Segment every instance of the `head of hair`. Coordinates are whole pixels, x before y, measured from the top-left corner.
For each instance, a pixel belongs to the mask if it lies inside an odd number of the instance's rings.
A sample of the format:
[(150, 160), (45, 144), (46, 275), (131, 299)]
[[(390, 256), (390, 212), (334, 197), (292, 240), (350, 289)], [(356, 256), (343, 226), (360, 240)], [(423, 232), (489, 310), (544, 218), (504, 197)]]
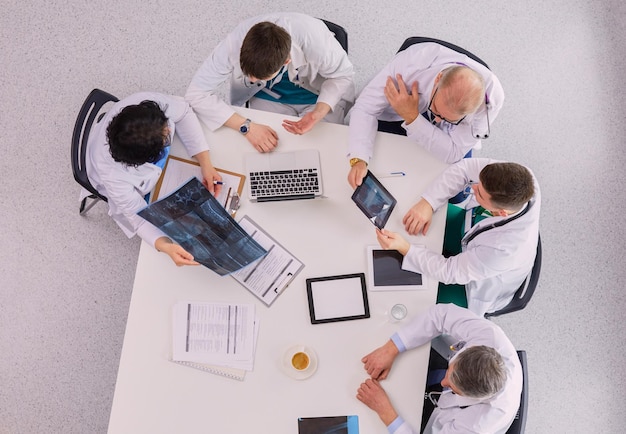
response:
[(260, 22), (251, 27), (243, 41), (240, 52), (240, 67), (245, 75), (254, 77), (258, 79), (265, 79), (271, 76), (281, 69), (289, 57), (291, 48), (291, 38), (285, 29), (271, 22)]
[(153, 101), (144, 101), (139, 104), (126, 106), (113, 118), (107, 128), (107, 137), (110, 148), (110, 153), (115, 161), (132, 166), (138, 166), (158, 158), (162, 151), (166, 137), (166, 130), (168, 119), (159, 105)]
[(516, 212), (533, 197), (535, 192), (533, 178), (529, 170), (520, 164), (509, 162), (490, 163), (481, 170), (479, 177), (481, 184), (486, 192), (490, 195), (490, 200), (493, 205), (499, 208), (512, 212)]
[(485, 85), (483, 77), (478, 73), (472, 69), (466, 66), (456, 65), (443, 70), (438, 85), (439, 91), (444, 99), (444, 104), (461, 117), (476, 112), (480, 106), (485, 100)]
[(456, 356), (453, 362), (454, 368), (450, 375), (450, 381), (458, 390), (461, 395), (476, 398), (486, 398), (494, 395), (500, 391), (504, 387), (507, 377), (504, 362), (501, 356), (495, 349), (485, 346), (472, 346), (461, 352)]

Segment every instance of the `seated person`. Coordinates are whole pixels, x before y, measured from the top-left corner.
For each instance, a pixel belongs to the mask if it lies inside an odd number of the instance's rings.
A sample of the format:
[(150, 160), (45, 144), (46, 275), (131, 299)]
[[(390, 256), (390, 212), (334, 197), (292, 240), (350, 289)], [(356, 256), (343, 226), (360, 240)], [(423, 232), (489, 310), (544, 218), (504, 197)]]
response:
[[(447, 200), (456, 193), (471, 185), (472, 195), (465, 205), (469, 209), (479, 205), (488, 212), (488, 216), (478, 215), (473, 226), (459, 231), (456, 254), (448, 257), (421, 246), (412, 245), (398, 234), (385, 230), (377, 231), (377, 238), (382, 248), (398, 250), (404, 257), (402, 269), (421, 273), (433, 278), (444, 284), (462, 285), (461, 292), (466, 295), (468, 308), (479, 316), (503, 308), (512, 300), (513, 295), (532, 269), (538, 241), (540, 206), (540, 193), (538, 184), (530, 171), (520, 164), (498, 162), (488, 159), (468, 158), (450, 166), (427, 188), (419, 202), (406, 213), (403, 220), (407, 232), (412, 235), (427, 233), (434, 211), (447, 204)], [(445, 292), (453, 289), (440, 285), (438, 301), (445, 301)], [(446, 227), (446, 239), (450, 236), (450, 229)]]
[(256, 123), (239, 114), (218, 96), (216, 91), (223, 82), (230, 78), (231, 105), (243, 106), (249, 101), (250, 108), (263, 110), (302, 117), (299, 121), (284, 120), (283, 127), (293, 134), (302, 134), (310, 130), (320, 120), (336, 123), (343, 123), (345, 112), (354, 101), (355, 91), (353, 67), (342, 47), (321, 20), (300, 13), (272, 13), (251, 18), (241, 23), (213, 51), (194, 76), (186, 93), (186, 99), (201, 119), (213, 131), (223, 125), (241, 132), (259, 152), (269, 152), (277, 146), (278, 134), (268, 126)]
[[(211, 164), (209, 149), (201, 126), (195, 114), (183, 98), (148, 92), (134, 94), (116, 103), (99, 122), (93, 125), (88, 140), (86, 156), (86, 169), (90, 182), (98, 192), (108, 198), (109, 214), (129, 238), (136, 234), (159, 251), (167, 253), (177, 265), (198, 265), (190, 254), (154, 226), (135, 214), (147, 205), (145, 197), (152, 191), (159, 178), (169, 150), (169, 146), (176, 130), (188, 153), (200, 163), (204, 184), (211, 193), (219, 194), (220, 185), (214, 185), (214, 181), (220, 181), (221, 177)], [(81, 199), (90, 194), (84, 189)]]
[[(349, 184), (354, 188), (361, 183), (373, 154), (374, 143), (378, 126), (390, 122), (402, 123), (396, 129), (405, 130), (407, 136), (442, 161), (452, 163), (459, 161), (473, 149), (480, 149), (481, 139), (489, 135), (491, 122), (496, 118), (502, 106), (504, 95), (500, 82), (494, 74), (483, 65), (462, 54), (436, 43), (419, 43), (411, 46), (396, 55), (392, 61), (361, 91), (350, 114), (349, 144), (348, 155), (351, 167), (348, 177)], [(381, 131), (396, 132), (382, 127)]]
[(438, 304), (418, 316), (392, 336), (388, 342), (363, 358), (364, 367), (370, 377), (358, 389), (357, 398), (378, 414), (390, 433), (396, 434), (418, 433), (417, 427), (410, 427), (396, 411), (380, 382), (389, 375), (393, 362), (399, 353), (419, 347), (442, 333), (448, 334), (458, 340), (458, 352), (450, 360), (446, 374), (440, 384), (444, 389), (438, 400), (438, 404), (426, 422), (423, 433), (499, 433), (504, 434), (513, 421), (519, 406), (523, 382), (523, 373), (515, 348), (500, 328), (488, 320), (478, 317), (466, 309), (450, 304)]

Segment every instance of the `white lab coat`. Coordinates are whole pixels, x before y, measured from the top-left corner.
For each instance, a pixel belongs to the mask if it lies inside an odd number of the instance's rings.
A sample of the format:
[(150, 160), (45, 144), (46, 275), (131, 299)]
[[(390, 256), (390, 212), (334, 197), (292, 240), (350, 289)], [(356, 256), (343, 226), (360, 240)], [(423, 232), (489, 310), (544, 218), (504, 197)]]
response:
[(346, 53), (326, 26), (321, 20), (299, 13), (272, 13), (254, 17), (241, 22), (213, 51), (196, 73), (187, 90), (185, 97), (203, 122), (212, 130), (219, 128), (235, 113), (234, 109), (220, 98), (216, 93), (219, 86), (230, 78), (231, 105), (242, 106), (264, 86), (264, 81), (247, 86), (240, 65), (240, 51), (243, 40), (252, 26), (260, 22), (269, 21), (285, 29), (291, 37), (292, 45), (290, 54), (291, 60), (287, 68), (290, 81), (318, 95), (317, 101), (326, 103), (333, 109), (342, 100), (351, 105), (355, 99), (354, 69)]
[[(150, 92), (140, 92), (132, 95), (116, 103), (99, 122), (94, 124), (89, 136), (86, 157), (86, 170), (91, 183), (97, 191), (108, 198), (109, 214), (129, 238), (136, 234), (153, 246), (156, 239), (166, 235), (135, 213), (148, 205), (143, 197), (154, 189), (162, 170), (152, 163), (145, 163), (137, 167), (128, 166), (115, 161), (110, 154), (106, 131), (110, 122), (124, 107), (137, 104), (146, 100), (155, 101), (164, 110), (172, 138), (176, 131), (191, 157), (209, 149), (202, 128), (196, 116), (183, 98)], [(84, 189), (81, 193), (81, 199), (91, 194)]]
[[(535, 179), (535, 192), (530, 209), (521, 217), (502, 226), (488, 230), (478, 235), (465, 246), (460, 254), (447, 258), (440, 254), (420, 246), (412, 245), (403, 261), (403, 269), (425, 274), (445, 284), (461, 284), (465, 285), (469, 309), (481, 317), (486, 312), (492, 312), (506, 306), (511, 300), (515, 292), (532, 269), (538, 240), (541, 199), (539, 187)], [(447, 206), (447, 200), (459, 192), (468, 181), (478, 181), (480, 171), (487, 165), (497, 161), (488, 159), (468, 158), (450, 166), (430, 185), (422, 196), (435, 210), (443, 206)], [(465, 233), (464, 240), (480, 228), (513, 216), (505, 217), (487, 217)], [(473, 197), (465, 207), (472, 208), (478, 205)]]
[[(418, 316), (394, 335), (392, 339), (401, 352), (421, 346), (441, 334), (446, 334), (465, 343), (459, 353), (473, 346), (484, 345), (495, 349), (502, 356), (507, 374), (507, 378), (504, 388), (493, 397), (482, 399), (471, 398), (460, 396), (448, 390), (443, 393), (424, 430), (424, 434), (448, 434), (457, 433), (504, 434), (512, 422), (519, 406), (523, 382), (522, 368), (514, 346), (499, 327), (490, 321), (475, 315), (469, 311), (452, 304), (438, 304), (429, 309), (426, 313)], [(399, 418), (389, 426), (396, 429), (389, 431), (395, 434), (419, 433), (419, 427), (412, 428), (403, 419)]]
[[(401, 117), (393, 110), (384, 94), (387, 77), (391, 76), (396, 82), (396, 75), (401, 74), (409, 92), (413, 83), (418, 82), (419, 105), (419, 113), (426, 112), (430, 101), (435, 79), (442, 70), (461, 63), (478, 72), (484, 79), (490, 105), (489, 112), (490, 124), (494, 121), (501, 109), (504, 98), (504, 92), (498, 79), (492, 72), (481, 64), (460, 53), (435, 43), (418, 43), (397, 54), (390, 63), (383, 68), (360, 93), (350, 114), (349, 147), (349, 157), (368, 161), (373, 157), (375, 137), (379, 120), (388, 121), (402, 121)], [(472, 136), (472, 125), (476, 134), (485, 134), (487, 129), (486, 107), (484, 103), (475, 114), (470, 114), (457, 126), (444, 122), (434, 125), (421, 115), (409, 125), (401, 124), (407, 131), (407, 136), (442, 161), (452, 163), (460, 160), (472, 149), (479, 149), (482, 141)]]

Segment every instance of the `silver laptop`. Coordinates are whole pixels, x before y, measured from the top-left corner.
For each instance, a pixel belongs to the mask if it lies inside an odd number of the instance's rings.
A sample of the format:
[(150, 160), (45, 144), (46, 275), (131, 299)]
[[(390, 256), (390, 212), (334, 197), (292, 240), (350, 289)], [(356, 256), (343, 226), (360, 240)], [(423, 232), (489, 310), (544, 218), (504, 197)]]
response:
[(302, 199), (309, 199), (322, 196), (323, 192), (319, 151), (314, 149), (287, 152), (249, 153), (244, 156), (245, 171), (248, 178), (247, 189), (250, 200), (257, 202)]

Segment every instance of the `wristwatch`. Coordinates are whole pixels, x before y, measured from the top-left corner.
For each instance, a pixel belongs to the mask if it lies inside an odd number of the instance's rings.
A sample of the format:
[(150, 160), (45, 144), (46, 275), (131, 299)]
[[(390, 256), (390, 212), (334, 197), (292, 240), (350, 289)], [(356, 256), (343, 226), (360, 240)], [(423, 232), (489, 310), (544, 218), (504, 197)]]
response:
[(349, 161), (350, 167), (352, 167), (359, 162), (363, 161), (366, 165), (367, 167), (368, 163), (367, 162), (359, 158), (351, 158)]
[(250, 119), (246, 119), (244, 123), (239, 127), (239, 132), (244, 135), (245, 135), (249, 132), (251, 120)]

